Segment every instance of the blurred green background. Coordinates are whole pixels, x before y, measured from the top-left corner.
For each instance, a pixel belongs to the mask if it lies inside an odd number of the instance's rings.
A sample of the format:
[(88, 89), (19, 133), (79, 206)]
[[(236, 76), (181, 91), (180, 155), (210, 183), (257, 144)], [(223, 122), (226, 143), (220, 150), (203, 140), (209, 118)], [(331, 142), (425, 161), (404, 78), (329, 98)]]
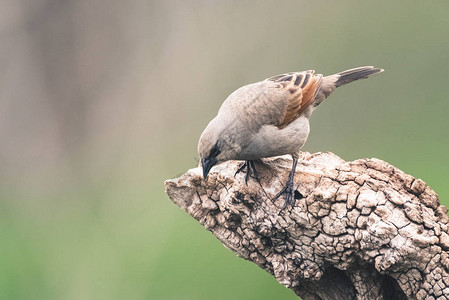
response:
[(319, 73), (330, 74), (354, 67), (372, 65), (386, 69), (385, 73), (341, 88), (316, 111), (311, 120), (311, 135), (303, 151), (331, 151), (347, 160), (369, 157), (380, 158), (425, 181), (439, 194), (442, 202), (449, 205), (448, 135), (449, 4), (448, 0), (422, 1), (244, 1), (46, 0), (2, 0), (0, 11), (0, 299), (296, 299), (295, 295), (253, 264), (238, 258), (188, 215), (173, 205), (164, 192), (163, 181), (176, 176), (197, 165), (196, 145), (200, 134), (226, 97), (236, 88), (283, 72), (314, 69)]

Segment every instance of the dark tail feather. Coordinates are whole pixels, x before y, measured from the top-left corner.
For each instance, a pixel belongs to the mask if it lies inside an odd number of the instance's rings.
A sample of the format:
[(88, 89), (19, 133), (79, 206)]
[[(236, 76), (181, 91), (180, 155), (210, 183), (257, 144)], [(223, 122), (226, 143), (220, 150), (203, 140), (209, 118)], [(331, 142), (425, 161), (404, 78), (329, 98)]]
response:
[(379, 68), (375, 68), (372, 66), (365, 66), (363, 67), (362, 67), (351, 69), (339, 73), (336, 75), (340, 75), (340, 77), (335, 83), (336, 87), (338, 87), (357, 80), (366, 78), (374, 74), (379, 73), (384, 71), (385, 70)]

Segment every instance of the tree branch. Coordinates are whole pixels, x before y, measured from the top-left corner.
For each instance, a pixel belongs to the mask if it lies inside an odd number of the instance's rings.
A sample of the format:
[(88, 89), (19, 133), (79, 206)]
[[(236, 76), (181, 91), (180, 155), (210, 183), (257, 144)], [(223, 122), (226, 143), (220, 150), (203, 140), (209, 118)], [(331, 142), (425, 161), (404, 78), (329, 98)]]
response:
[(282, 210), (284, 198), (271, 200), (286, 182), (291, 166), (291, 160), (285, 156), (267, 159), (256, 163), (261, 185), (251, 179), (246, 187), (244, 180), (245, 174), (234, 175), (240, 163), (235, 161), (227, 162), (214, 167), (207, 180), (202, 180), (200, 168), (191, 169), (179, 178), (165, 181), (166, 190), (171, 200), (196, 219), (225, 245), (239, 256), (253, 262), (274, 276), (278, 282), (293, 290), (296, 294), (305, 299), (449, 299), (449, 242), (447, 209), (439, 203), (438, 195), (420, 179), (416, 179), (383, 161), (376, 159), (362, 159), (347, 163), (332, 153), (301, 153), (294, 182), (300, 198), (293, 207)]

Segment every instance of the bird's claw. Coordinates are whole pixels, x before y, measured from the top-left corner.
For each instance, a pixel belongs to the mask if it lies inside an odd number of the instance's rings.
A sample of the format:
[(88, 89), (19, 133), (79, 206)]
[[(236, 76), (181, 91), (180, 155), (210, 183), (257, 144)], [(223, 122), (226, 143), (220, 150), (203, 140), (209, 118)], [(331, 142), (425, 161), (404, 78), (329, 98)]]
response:
[[(239, 173), (243, 171), (246, 168), (245, 183), (247, 186), (249, 178), (252, 177), (260, 184), (260, 180), (259, 180), (257, 172), (255, 166), (254, 161), (245, 161), (239, 168), (234, 175), (234, 177)], [(250, 175), (253, 174), (253, 176)]]
[(293, 182), (294, 181), (289, 179), (284, 187), (273, 199), (274, 200), (278, 199), (283, 193), (285, 201), (283, 206), (282, 209), (284, 209), (289, 205), (294, 206), (297, 199), (299, 199), (303, 198), (303, 195), (294, 189)]
[(245, 169), (246, 166), (247, 168), (247, 163), (246, 162), (242, 163), (242, 164), (235, 173), (234, 176), (235, 178), (237, 174), (241, 172)]

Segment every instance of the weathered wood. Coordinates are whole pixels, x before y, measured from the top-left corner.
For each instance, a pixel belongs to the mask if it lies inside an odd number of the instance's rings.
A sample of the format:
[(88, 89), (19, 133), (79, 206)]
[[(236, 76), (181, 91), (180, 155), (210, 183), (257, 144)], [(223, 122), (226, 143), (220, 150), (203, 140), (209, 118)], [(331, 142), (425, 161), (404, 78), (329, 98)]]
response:
[(201, 178), (201, 168), (191, 169), (179, 178), (165, 181), (166, 190), (172, 201), (182, 208), (216, 236), (224, 245), (242, 257), (255, 263), (273, 275), (282, 284), (288, 287), (304, 299), (449, 299), (449, 239), (447, 209), (439, 203), (438, 195), (423, 182), (378, 159), (362, 159), (351, 162), (346, 162), (332, 153), (302, 154), (298, 163), (295, 184), (299, 198), (294, 207), (283, 208), (283, 198), (272, 200), (275, 194), (283, 187), (291, 167), (291, 160), (286, 156), (267, 159), (256, 163), (261, 185), (251, 179), (246, 187), (243, 174), (234, 175), (241, 162), (232, 161), (221, 164), (213, 168), (206, 182)]

